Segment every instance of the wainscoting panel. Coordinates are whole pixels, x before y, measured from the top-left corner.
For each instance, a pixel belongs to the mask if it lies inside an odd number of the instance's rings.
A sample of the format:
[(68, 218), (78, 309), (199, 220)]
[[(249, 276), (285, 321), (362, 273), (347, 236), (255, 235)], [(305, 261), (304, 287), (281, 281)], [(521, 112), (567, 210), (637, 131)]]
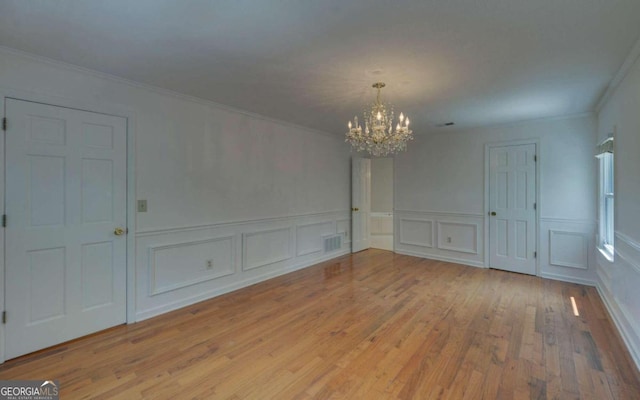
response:
[(399, 253), (479, 267), (484, 267), (484, 245), (482, 232), (484, 232), (484, 220), (482, 214), (454, 213), (443, 213), (423, 211), (396, 210), (394, 214), (395, 218), (396, 236), (395, 251)]
[(438, 248), (441, 249), (473, 254), (478, 254), (478, 224), (474, 223), (466, 223), (443, 221), (438, 221), (437, 226)]
[(549, 278), (594, 286), (596, 281), (595, 266), (595, 221), (574, 220), (542, 217), (540, 221), (539, 252), (538, 256), (539, 260), (540, 276)]
[[(484, 260), (484, 215), (466, 213), (396, 210), (394, 216), (396, 230), (395, 241), (395, 251), (399, 253), (481, 267), (485, 267)], [(594, 244), (595, 240), (595, 221), (552, 218), (543, 218), (539, 220), (538, 255), (539, 275), (543, 277), (589, 285), (596, 285)]]
[[(151, 296), (156, 295), (234, 273), (234, 236), (224, 237), (150, 247), (149, 264), (149, 287)], [(179, 269), (174, 267), (180, 265)]]
[(600, 294), (605, 304), (624, 340), (636, 365), (640, 370), (640, 312), (640, 297), (637, 293), (640, 286), (640, 243), (632, 238), (616, 231), (615, 240), (615, 256), (613, 262), (607, 260), (602, 256), (598, 254), (597, 263), (599, 281), (597, 287)]
[(582, 269), (589, 269), (589, 255), (591, 239), (592, 239), (588, 233), (557, 230), (549, 230), (549, 265)]
[(350, 252), (350, 244), (344, 242), (340, 250), (324, 254), (323, 235), (343, 234), (345, 239), (349, 236), (350, 218), (349, 210), (248, 221), (231, 222), (201, 226), (194, 226), (139, 232), (136, 235), (136, 320), (143, 320), (191, 304), (336, 257)]
[(296, 226), (296, 256), (300, 257), (316, 253), (321, 253), (323, 250), (323, 236), (336, 233), (333, 221), (327, 222), (318, 222), (305, 224)]
[(433, 220), (412, 218), (399, 218), (399, 244), (404, 245), (424, 247), (429, 248), (433, 248), (433, 239), (434, 235), (433, 230)]
[(247, 233), (243, 233), (242, 237), (243, 249), (243, 261), (242, 266), (243, 270), (248, 270), (262, 267), (291, 259), (293, 257), (292, 250), (292, 242), (290, 238), (292, 233), (292, 227), (281, 228)]

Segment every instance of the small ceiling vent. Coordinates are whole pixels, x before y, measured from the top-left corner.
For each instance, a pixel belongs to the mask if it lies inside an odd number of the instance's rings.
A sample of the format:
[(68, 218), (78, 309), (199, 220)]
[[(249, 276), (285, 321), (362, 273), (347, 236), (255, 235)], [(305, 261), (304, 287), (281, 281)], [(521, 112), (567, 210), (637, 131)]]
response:
[(448, 127), (453, 126), (456, 124), (453, 122), (447, 122), (445, 123), (437, 124), (436, 127)]

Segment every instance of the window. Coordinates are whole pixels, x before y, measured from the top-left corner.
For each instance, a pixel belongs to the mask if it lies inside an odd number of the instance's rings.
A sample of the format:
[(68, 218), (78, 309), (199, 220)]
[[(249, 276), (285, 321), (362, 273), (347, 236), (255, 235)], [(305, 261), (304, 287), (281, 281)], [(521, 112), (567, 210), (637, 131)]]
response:
[(598, 247), (605, 257), (613, 262), (614, 250), (614, 170), (613, 139), (609, 138), (604, 143), (599, 146), (600, 151), (597, 156), (599, 163), (599, 232)]

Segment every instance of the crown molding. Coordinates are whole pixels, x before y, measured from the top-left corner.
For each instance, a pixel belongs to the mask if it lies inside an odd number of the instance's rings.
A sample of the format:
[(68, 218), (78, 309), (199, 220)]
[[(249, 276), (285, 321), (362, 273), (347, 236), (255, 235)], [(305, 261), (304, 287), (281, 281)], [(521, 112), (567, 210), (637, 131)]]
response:
[(288, 127), (302, 130), (311, 133), (317, 134), (336, 139), (342, 139), (342, 136), (323, 131), (318, 130), (303, 126), (290, 122), (255, 113), (198, 97), (193, 96), (172, 90), (131, 80), (104, 72), (83, 67), (47, 57), (0, 45), (0, 51), (55, 67), (70, 70), (87, 75), (136, 88), (149, 91), (187, 101), (242, 115)]
[(596, 112), (600, 112), (618, 86), (627, 75), (632, 67), (640, 56), (640, 38), (638, 38), (625, 60), (616, 74), (610, 82), (607, 88), (596, 104)]

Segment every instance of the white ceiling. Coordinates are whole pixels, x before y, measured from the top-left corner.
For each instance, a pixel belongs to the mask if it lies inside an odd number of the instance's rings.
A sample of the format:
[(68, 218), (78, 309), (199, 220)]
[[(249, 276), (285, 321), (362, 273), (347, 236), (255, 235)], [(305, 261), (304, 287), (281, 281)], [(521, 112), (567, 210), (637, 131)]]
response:
[(291, 0), (199, 0), (0, 0), (0, 44), (62, 61), (206, 99), (327, 132), (344, 133), (347, 121), (374, 99), (373, 81), (386, 81), (383, 97), (411, 116), (414, 133), (432, 131), (436, 124), (451, 121), (463, 128), (585, 112), (592, 109), (640, 35), (640, 0), (335, 0), (309, 1)]

